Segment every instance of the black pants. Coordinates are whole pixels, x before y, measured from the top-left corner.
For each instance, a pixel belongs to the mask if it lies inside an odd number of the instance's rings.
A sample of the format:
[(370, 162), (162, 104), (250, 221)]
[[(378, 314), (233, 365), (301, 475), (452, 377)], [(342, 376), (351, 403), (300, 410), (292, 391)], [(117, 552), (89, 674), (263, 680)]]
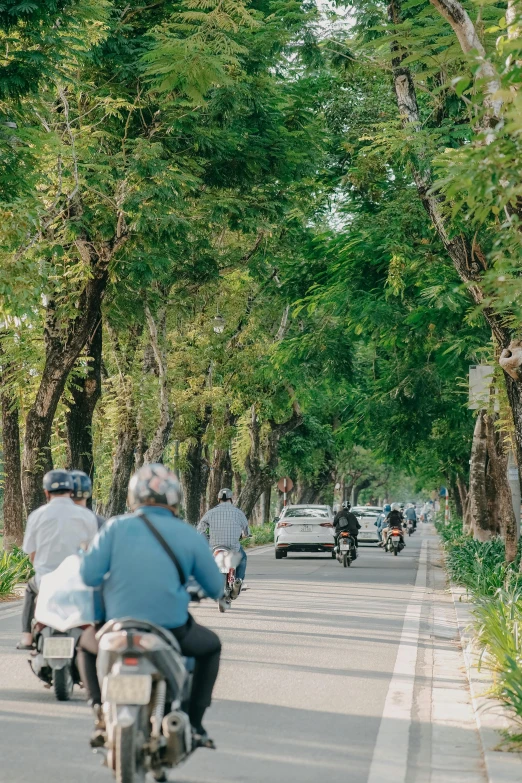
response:
[[(219, 637), (212, 630), (197, 624), (190, 615), (186, 625), (170, 630), (180, 644), (181, 651), (184, 656), (195, 658), (196, 662), (193, 680), (189, 712), (189, 716), (191, 723), (194, 727), (199, 728), (205, 711), (210, 704), (213, 690), (218, 674), (221, 650), (221, 643)], [(80, 648), (78, 652), (78, 663), (82, 680), (86, 688), (88, 696), (93, 704), (101, 704), (101, 694), (96, 669), (96, 655)]]
[(34, 617), (36, 601), (38, 593), (38, 588), (36, 584), (35, 577), (33, 577), (27, 582), (22, 613), (22, 632), (32, 633), (32, 621)]

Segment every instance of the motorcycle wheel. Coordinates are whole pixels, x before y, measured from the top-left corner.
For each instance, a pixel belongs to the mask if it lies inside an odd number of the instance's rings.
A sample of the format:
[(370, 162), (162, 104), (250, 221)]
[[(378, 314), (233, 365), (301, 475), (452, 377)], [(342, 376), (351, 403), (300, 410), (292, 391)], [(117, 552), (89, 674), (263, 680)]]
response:
[(117, 783), (144, 783), (146, 772), (142, 762), (141, 753), (138, 756), (137, 747), (137, 727), (135, 723), (130, 727), (117, 727), (115, 738), (115, 775)]
[(351, 564), (351, 559), (349, 554), (347, 552), (343, 557), (343, 565), (345, 568), (350, 566)]
[(63, 668), (53, 671), (53, 683), (55, 695), (58, 701), (65, 701), (70, 700), (73, 692), (74, 682), (70, 666), (68, 665)]
[(398, 554), (398, 547), (393, 547), (394, 552), (394, 556), (397, 556)]

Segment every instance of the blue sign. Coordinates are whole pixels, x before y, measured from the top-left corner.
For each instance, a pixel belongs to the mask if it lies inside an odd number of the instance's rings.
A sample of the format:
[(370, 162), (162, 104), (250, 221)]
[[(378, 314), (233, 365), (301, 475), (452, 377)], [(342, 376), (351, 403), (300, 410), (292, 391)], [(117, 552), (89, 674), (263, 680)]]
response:
[(448, 495), (448, 491), (446, 487), (441, 487), (440, 489), (439, 496), (442, 497), (447, 497)]

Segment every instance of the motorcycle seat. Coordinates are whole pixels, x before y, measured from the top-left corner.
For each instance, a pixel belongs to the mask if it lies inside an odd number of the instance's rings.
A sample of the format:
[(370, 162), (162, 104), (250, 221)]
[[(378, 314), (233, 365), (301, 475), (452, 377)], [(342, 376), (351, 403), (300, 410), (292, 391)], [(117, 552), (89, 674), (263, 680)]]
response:
[(121, 618), (123, 619), (112, 620), (108, 622), (100, 629), (96, 635), (96, 637), (99, 641), (105, 633), (116, 631), (136, 630), (154, 634), (160, 637), (179, 653), (181, 652), (179, 644), (177, 640), (170, 631), (149, 621), (133, 619), (134, 618)]

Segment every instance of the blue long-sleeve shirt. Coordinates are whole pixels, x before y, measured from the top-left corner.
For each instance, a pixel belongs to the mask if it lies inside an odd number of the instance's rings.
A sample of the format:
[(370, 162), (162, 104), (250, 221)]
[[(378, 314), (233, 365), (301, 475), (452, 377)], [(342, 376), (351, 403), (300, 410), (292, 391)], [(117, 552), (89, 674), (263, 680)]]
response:
[[(106, 619), (129, 617), (146, 620), (166, 628), (175, 628), (184, 625), (188, 619), (189, 596), (171, 559), (141, 519), (133, 513), (111, 519), (99, 532), (82, 560), (81, 575), (87, 586), (97, 587), (102, 584)], [(175, 553), (187, 579), (192, 575), (211, 598), (219, 598), (223, 592), (223, 579), (205, 540), (195, 529), (173, 515), (166, 508), (145, 506), (142, 510), (162, 535)]]

